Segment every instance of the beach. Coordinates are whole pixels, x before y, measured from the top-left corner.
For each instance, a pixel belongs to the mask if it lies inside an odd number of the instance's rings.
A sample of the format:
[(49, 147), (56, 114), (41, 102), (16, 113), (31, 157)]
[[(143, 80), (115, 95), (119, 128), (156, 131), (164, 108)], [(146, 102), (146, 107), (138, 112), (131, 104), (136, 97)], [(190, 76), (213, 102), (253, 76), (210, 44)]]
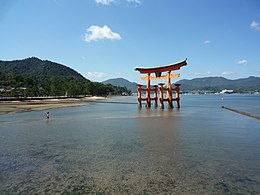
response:
[(0, 114), (16, 113), (21, 112), (30, 111), (45, 110), (55, 108), (73, 107), (86, 105), (87, 102), (95, 101), (99, 100), (103, 100), (108, 99), (104, 97), (90, 96), (91, 97), (75, 98), (68, 98), (58, 99), (58, 98), (34, 100), (17, 100), (1, 101), (0, 99)]

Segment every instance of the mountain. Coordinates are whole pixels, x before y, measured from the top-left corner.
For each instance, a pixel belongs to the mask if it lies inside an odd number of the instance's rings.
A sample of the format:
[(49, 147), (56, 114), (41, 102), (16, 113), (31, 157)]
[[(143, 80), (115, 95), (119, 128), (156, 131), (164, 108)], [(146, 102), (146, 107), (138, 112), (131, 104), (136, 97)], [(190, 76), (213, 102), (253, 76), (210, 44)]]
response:
[(208, 77), (191, 79), (191, 80), (184, 79), (177, 82), (175, 83), (179, 83), (183, 85), (181, 85), (181, 90), (184, 91), (200, 90), (204, 90), (218, 92), (225, 89), (231, 89), (235, 91), (236, 92), (255, 91), (255, 90), (260, 91), (260, 78), (251, 76), (250, 77), (233, 80), (227, 79), (223, 77)]
[[(234, 92), (239, 92), (260, 91), (260, 78), (251, 76), (250, 77), (233, 80), (227, 79), (223, 77), (212, 77), (196, 78), (189, 80), (185, 79), (177, 81), (176, 83), (180, 83), (181, 85), (181, 91), (195, 91), (199, 90), (202, 91), (206, 91), (219, 92), (225, 89), (230, 89), (236, 91)], [(136, 88), (137, 83), (133, 82), (131, 82), (123, 78), (113, 78), (115, 79), (111, 79), (101, 82), (107, 84), (111, 84), (115, 86), (125, 87), (133, 92), (137, 92), (137, 86)]]
[(105, 81), (101, 82), (105, 84), (110, 84), (114, 86), (125, 87), (129, 90), (133, 91), (131, 92), (136, 92), (137, 90), (137, 83), (133, 82), (131, 82), (123, 78), (116, 78), (112, 79), (109, 79)]
[(104, 96), (109, 95), (129, 94), (129, 90), (125, 88), (121, 87), (117, 87), (96, 82), (92, 82), (85, 78), (80, 74), (74, 70), (61, 64), (60, 64), (46, 60), (42, 60), (35, 57), (25, 59), (21, 60), (5, 61), (0, 61), (0, 97), (25, 97), (48, 96), (67, 96), (72, 97), (82, 95), (91, 95)]
[(23, 60), (4, 61), (0, 61), (0, 71), (5, 73), (9, 73), (21, 76), (26, 76), (31, 77), (35, 80), (47, 80), (53, 77), (58, 77), (66, 79), (72, 79), (78, 81), (89, 81), (80, 74), (74, 70), (61, 64), (60, 64), (46, 60), (42, 60), (35, 57), (31, 57)]

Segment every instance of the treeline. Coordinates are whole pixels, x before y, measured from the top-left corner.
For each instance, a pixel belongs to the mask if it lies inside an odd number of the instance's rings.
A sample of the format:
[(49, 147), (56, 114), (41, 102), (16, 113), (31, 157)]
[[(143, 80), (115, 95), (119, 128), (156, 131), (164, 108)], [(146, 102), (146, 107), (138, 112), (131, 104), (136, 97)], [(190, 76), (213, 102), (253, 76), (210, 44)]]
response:
[(74, 77), (69, 77), (53, 76), (43, 79), (37, 79), (33, 76), (29, 75), (19, 75), (11, 73), (0, 72), (0, 97), (27, 97), (50, 96), (66, 96), (73, 97), (81, 95), (108, 96), (106, 95), (120, 95), (125, 94), (129, 95), (132, 93), (125, 87), (121, 87), (113, 86), (109, 84), (104, 84), (96, 82), (92, 82), (86, 79), (84, 80), (78, 79)]
[(50, 96), (67, 96), (71, 97), (75, 96), (90, 95), (100, 96), (115, 95), (130, 94), (131, 92), (124, 87), (117, 87), (96, 82), (92, 82), (90, 81), (74, 70), (64, 65), (46, 60), (42, 60), (35, 57), (25, 59), (21, 60), (5, 61), (0, 61), (0, 97), (27, 97)]

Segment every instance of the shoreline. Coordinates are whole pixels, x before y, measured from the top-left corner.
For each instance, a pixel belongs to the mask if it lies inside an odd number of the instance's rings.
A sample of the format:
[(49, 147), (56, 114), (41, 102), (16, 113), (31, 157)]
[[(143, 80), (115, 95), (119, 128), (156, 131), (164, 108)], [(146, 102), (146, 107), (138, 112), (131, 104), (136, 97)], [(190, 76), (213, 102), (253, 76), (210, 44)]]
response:
[(31, 111), (45, 110), (55, 108), (71, 107), (80, 106), (86, 105), (86, 103), (96, 101), (105, 100), (109, 98), (105, 97), (92, 96), (90, 97), (70, 98), (43, 98), (39, 99), (13, 100), (9, 100), (1, 101), (0, 99), (0, 115), (8, 114), (11, 113), (15, 113)]

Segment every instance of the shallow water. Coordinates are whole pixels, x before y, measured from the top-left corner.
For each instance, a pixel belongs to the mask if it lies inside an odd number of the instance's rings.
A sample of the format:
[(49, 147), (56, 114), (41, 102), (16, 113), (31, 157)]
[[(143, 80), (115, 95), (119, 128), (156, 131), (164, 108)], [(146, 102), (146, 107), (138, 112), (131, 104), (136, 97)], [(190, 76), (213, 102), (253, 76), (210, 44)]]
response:
[[(0, 115), (0, 194), (56, 194), (68, 194), (72, 193), (85, 194), (97, 193), (104, 194), (260, 194), (260, 121), (249, 117), (221, 109), (222, 103), (223, 105), (255, 114), (259, 113), (260, 95), (197, 95), (187, 96), (183, 95), (181, 101), (181, 109), (165, 110), (151, 108), (138, 110), (137, 105), (111, 104), (104, 104), (92, 103), (85, 106), (55, 109), (50, 110), (50, 120), (46, 121), (44, 117), (46, 111), (38, 111), (4, 115)], [(136, 97), (122, 98), (115, 101), (136, 101)]]

